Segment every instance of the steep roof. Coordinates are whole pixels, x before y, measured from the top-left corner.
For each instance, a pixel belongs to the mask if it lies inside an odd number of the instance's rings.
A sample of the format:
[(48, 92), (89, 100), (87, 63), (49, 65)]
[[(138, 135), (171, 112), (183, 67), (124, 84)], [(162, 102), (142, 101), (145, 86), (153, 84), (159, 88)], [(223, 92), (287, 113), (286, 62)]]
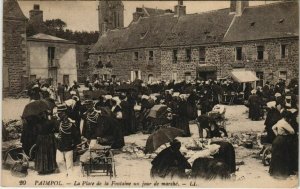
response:
[[(178, 17), (172, 13), (154, 16), (142, 17), (136, 22), (132, 22), (127, 28), (109, 31), (104, 35), (100, 36), (98, 41), (92, 49), (91, 53), (104, 52), (114, 52), (118, 50), (157, 47), (166, 47), (177, 46), (210, 44), (223, 42), (238, 41), (255, 40), (271, 38), (279, 38), (284, 37), (299, 36), (298, 21), (299, 21), (298, 4), (294, 2), (282, 2), (246, 8), (241, 16), (234, 16), (234, 14), (230, 14), (230, 8), (222, 9), (196, 14), (191, 14)], [(254, 22), (254, 26), (250, 25)]]
[(166, 10), (161, 9), (157, 9), (144, 7), (143, 8), (146, 13), (148, 13), (149, 16), (154, 16), (161, 15), (166, 13)]
[(15, 0), (4, 0), (3, 7), (3, 15), (4, 19), (8, 19), (23, 20), (27, 20), (27, 19), (24, 15), (17, 1)]
[(166, 46), (189, 45), (195, 45), (211, 43), (222, 42), (223, 37), (231, 23), (234, 16), (229, 14), (230, 9), (222, 9), (218, 10), (196, 14), (192, 14), (179, 17), (178, 23), (176, 25), (167, 37), (165, 41), (163, 42), (162, 46)]
[(122, 28), (124, 29), (108, 30), (106, 33), (99, 37), (98, 41), (95, 44), (91, 49), (90, 53), (105, 52), (115, 52), (126, 40), (127, 42), (128, 28)]
[(27, 38), (28, 41), (46, 41), (50, 42), (48, 41), (56, 42), (71, 43), (77, 43), (73, 41), (69, 41), (65, 39), (64, 39), (49, 35), (43, 33), (39, 33), (37, 34)]
[(166, 37), (171, 31), (173, 26), (177, 23), (177, 17), (174, 17), (174, 14), (165, 14), (163, 15), (147, 17), (143, 17), (141, 18), (136, 22), (131, 23), (130, 27), (129, 28), (128, 40), (121, 47), (121, 49), (139, 48), (146, 47), (157, 47), (161, 45)]
[(257, 40), (262, 39), (275, 38), (290, 37), (299, 36), (299, 19), (298, 2), (281, 2), (279, 3), (275, 3), (253, 7), (249, 7), (245, 9), (240, 17), (236, 17), (228, 32), (224, 38), (224, 42), (236, 41)]

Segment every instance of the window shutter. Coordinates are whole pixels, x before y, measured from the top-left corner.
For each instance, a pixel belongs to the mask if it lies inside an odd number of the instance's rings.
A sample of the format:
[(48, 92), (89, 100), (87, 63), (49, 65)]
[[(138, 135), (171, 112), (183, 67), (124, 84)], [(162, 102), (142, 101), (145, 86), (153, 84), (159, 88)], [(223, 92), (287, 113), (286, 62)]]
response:
[(131, 81), (134, 81), (134, 73), (135, 75), (134, 71), (129, 72), (132, 74), (130, 74), (131, 76)]
[(269, 55), (268, 51), (264, 51), (263, 54), (264, 54), (263, 57), (264, 55), (264, 60), (268, 60), (270, 58), (268, 57)]
[(258, 57), (256, 50), (255, 53), (253, 53), (251, 57), (253, 61), (254, 60), (257, 60), (257, 55)]
[(277, 59), (281, 59), (281, 46), (280, 44), (278, 48), (274, 48), (278, 50), (275, 51), (275, 58)]

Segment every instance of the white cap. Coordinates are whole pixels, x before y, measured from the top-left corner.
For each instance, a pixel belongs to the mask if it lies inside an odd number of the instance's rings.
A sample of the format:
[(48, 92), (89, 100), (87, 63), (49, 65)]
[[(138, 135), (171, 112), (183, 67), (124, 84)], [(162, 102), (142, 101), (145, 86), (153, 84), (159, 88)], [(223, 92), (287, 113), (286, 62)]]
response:
[(254, 89), (251, 91), (251, 94), (256, 94), (257, 91)]
[(280, 97), (282, 95), (280, 93), (276, 93), (275, 96), (276, 97)]
[(149, 98), (150, 97), (146, 95), (142, 95), (141, 99), (145, 99), (148, 100)]
[(104, 97), (106, 100), (111, 99), (112, 99), (112, 96), (110, 95), (105, 95)]

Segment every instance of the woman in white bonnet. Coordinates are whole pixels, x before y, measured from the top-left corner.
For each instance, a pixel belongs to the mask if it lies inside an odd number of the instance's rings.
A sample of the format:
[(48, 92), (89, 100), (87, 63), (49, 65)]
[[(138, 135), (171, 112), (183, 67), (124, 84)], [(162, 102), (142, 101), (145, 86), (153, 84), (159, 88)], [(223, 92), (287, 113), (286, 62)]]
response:
[(298, 137), (295, 133), (295, 132), (292, 126), (291, 127), (292, 113), (283, 109), (282, 114), (282, 119), (277, 122), (272, 128), (276, 136), (272, 144), (272, 153), (270, 167), (269, 172), (271, 176), (278, 178), (285, 178), (295, 173), (298, 169), (298, 151), (297, 153), (298, 147), (297, 148), (298, 142), (296, 142)]

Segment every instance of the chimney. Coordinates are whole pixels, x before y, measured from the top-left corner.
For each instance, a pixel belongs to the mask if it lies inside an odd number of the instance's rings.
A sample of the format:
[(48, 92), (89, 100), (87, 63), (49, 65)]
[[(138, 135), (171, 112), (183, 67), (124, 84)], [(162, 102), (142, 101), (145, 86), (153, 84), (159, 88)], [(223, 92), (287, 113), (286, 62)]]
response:
[(104, 21), (102, 24), (102, 28), (101, 26), (102, 32), (101, 30), (101, 35), (105, 34), (107, 30), (107, 21)]
[(186, 15), (186, 6), (183, 5), (183, 1), (181, 0), (179, 0), (177, 5), (176, 5), (174, 9), (175, 9), (175, 15), (180, 16)]
[(247, 0), (242, 0), (244, 1), (238, 0), (231, 0), (230, 3), (230, 14), (235, 14), (237, 16), (241, 16), (243, 11), (246, 7), (249, 7), (249, 1)]
[(138, 21), (139, 18), (144, 16), (143, 9), (144, 8), (141, 8), (137, 7), (136, 10), (137, 11), (133, 13), (133, 20), (134, 22)]
[(29, 11), (30, 19), (33, 22), (42, 23), (43, 21), (43, 11), (40, 10), (40, 5), (38, 4), (34, 4), (33, 8), (34, 9)]

